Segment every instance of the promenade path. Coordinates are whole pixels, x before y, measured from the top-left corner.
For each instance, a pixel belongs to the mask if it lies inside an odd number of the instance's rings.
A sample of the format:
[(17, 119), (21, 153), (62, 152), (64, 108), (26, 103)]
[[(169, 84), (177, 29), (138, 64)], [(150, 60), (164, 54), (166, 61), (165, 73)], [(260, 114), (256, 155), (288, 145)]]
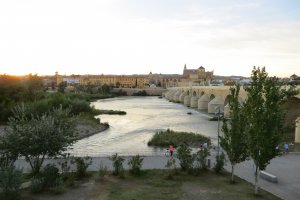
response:
[[(275, 158), (271, 162), (268, 166), (265, 171), (274, 175), (278, 177), (278, 183), (269, 182), (260, 178), (259, 181), (259, 186), (270, 193), (274, 194), (283, 199), (289, 200), (293, 200), (300, 199), (300, 153), (290, 153), (290, 154)], [(253, 161), (249, 160), (244, 162), (237, 165), (235, 171), (236, 175), (249, 182), (254, 184), (254, 170)], [(145, 156), (143, 163), (143, 169), (164, 169), (168, 159), (168, 157), (161, 155), (157, 155), (153, 156)], [(108, 157), (94, 157), (92, 165), (90, 166), (88, 170), (93, 171), (99, 170), (100, 164), (107, 167), (112, 170), (112, 163)], [(28, 164), (22, 158), (16, 162), (16, 166), (23, 169), (24, 172), (29, 172), (30, 168)], [(128, 160), (132, 157), (128, 156), (125, 156), (124, 167), (128, 170)], [(48, 163), (57, 163), (61, 161), (60, 159), (54, 160), (50, 159), (45, 161), (45, 165)], [(229, 171), (232, 169), (228, 161), (225, 169)], [(214, 156), (211, 156), (212, 166), (214, 165)], [(177, 166), (179, 166), (178, 159), (177, 161)], [(213, 151), (212, 154), (216, 154)]]

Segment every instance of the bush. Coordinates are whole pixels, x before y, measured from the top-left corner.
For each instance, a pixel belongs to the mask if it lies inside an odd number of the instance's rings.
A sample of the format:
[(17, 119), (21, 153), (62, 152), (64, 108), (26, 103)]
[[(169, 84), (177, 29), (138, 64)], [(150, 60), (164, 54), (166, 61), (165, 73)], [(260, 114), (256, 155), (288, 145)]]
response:
[(219, 155), (220, 156), (216, 155), (216, 165), (215, 163), (214, 169), (216, 173), (220, 173), (224, 168), (225, 162), (225, 154), (223, 152)]
[(78, 99), (73, 99), (75, 100), (71, 100), (71, 113), (77, 115), (82, 112), (84, 112), (88, 113), (92, 111), (92, 109), (87, 101)]
[(190, 148), (186, 145), (182, 145), (178, 148), (177, 152), (177, 156), (180, 162), (181, 169), (184, 171), (188, 171), (192, 169), (193, 167), (194, 157), (191, 153), (191, 148)]
[(37, 194), (35, 193), (41, 193), (43, 190), (43, 185), (44, 181), (42, 177), (33, 177), (31, 180), (31, 181), (30, 189), (31, 193)]
[(105, 177), (103, 176), (107, 175), (108, 171), (108, 167), (103, 165), (102, 164), (101, 162), (100, 164), (98, 173), (99, 177)]
[(88, 166), (92, 164), (92, 158), (88, 156), (87, 156), (83, 158), (79, 157), (74, 159), (76, 160), (72, 161), (75, 162), (76, 166), (76, 177), (80, 179), (86, 177), (87, 175), (87, 170)]
[(130, 173), (136, 176), (140, 175), (141, 171), (142, 164), (143, 162), (143, 158), (140, 157), (140, 155), (135, 155), (137, 156), (133, 156), (129, 161), (128, 164), (130, 167)]
[(208, 167), (207, 158), (210, 154), (209, 150), (206, 148), (202, 148), (204, 149), (200, 149), (197, 153), (196, 155), (197, 167), (199, 169), (206, 170)]
[(51, 193), (56, 194), (60, 194), (64, 193), (65, 190), (62, 179), (60, 178), (56, 179), (56, 180), (53, 187), (50, 188)]
[(113, 175), (117, 176), (124, 177), (124, 168), (123, 166), (124, 158), (120, 157), (117, 153), (113, 155), (110, 157), (110, 161), (111, 159), (113, 163), (113, 169), (114, 167), (113, 174)]
[(17, 169), (13, 166), (9, 166), (1, 168), (0, 173), (0, 188), (2, 188), (2, 196), (6, 199), (8, 200), (19, 199), (20, 195), (20, 194), (19, 190), (21, 185), (21, 181), (22, 171)]
[(44, 168), (42, 174), (41, 174), (43, 178), (43, 188), (45, 189), (56, 186), (57, 181), (60, 177), (59, 173), (59, 169), (53, 164), (47, 164)]
[(207, 137), (199, 134), (183, 132), (176, 132), (172, 130), (168, 129), (165, 131), (160, 131), (155, 133), (155, 134), (148, 143), (149, 146), (151, 146), (170, 147), (168, 146), (172, 143), (174, 147), (178, 147), (182, 144), (187, 144), (188, 146), (192, 146), (199, 147), (200, 145), (201, 144), (206, 143), (210, 144), (210, 139)]

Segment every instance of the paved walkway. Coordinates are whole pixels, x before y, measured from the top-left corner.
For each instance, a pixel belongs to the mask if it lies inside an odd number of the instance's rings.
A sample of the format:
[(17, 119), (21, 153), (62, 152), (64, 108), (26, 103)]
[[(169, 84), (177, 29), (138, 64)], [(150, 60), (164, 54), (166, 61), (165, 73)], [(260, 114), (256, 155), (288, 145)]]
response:
[[(259, 181), (259, 186), (265, 190), (280, 197), (280, 198), (288, 200), (296, 200), (300, 199), (300, 153), (290, 153), (290, 154), (275, 158), (270, 163), (267, 167), (265, 171), (278, 177), (278, 183), (273, 183), (260, 178)], [(247, 161), (237, 165), (235, 172), (238, 176), (247, 181), (254, 184), (254, 170), (253, 161)], [(227, 171), (231, 171), (231, 165), (229, 163), (226, 167)]]
[[(289, 200), (293, 200), (300, 199), (300, 154), (294, 153), (295, 154), (290, 153), (290, 154), (273, 159), (265, 171), (274, 175), (278, 177), (278, 183), (269, 182), (260, 178), (259, 181), (259, 186), (264, 189), (271, 193), (276, 195), (283, 199)], [(246, 161), (236, 166), (235, 172), (238, 176), (247, 181), (254, 184), (254, 170), (252, 161)], [(164, 156), (145, 156), (143, 163), (143, 169), (161, 169), (165, 168), (168, 158)], [(100, 164), (106, 166), (110, 169), (112, 169), (112, 162), (106, 157), (93, 157), (93, 163), (88, 170), (95, 171), (99, 170)], [(23, 169), (24, 172), (29, 172), (30, 169), (28, 163), (21, 159), (16, 162), (16, 166)], [(129, 169), (127, 164), (130, 157), (125, 157), (124, 168)], [(228, 162), (225, 168), (229, 171), (231, 170), (231, 166)], [(53, 163), (53, 160), (45, 160), (45, 164), (49, 163)], [(54, 162), (58, 163), (59, 159)], [(179, 163), (177, 160), (177, 164), (179, 167)]]

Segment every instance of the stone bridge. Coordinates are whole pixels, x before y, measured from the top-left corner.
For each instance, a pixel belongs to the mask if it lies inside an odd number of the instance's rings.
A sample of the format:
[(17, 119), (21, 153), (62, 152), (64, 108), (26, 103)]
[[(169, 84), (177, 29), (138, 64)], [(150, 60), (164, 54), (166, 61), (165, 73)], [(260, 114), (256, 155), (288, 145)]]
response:
[[(194, 86), (190, 87), (178, 87), (168, 88), (168, 91), (164, 95), (165, 98), (173, 102), (182, 103), (187, 106), (193, 108), (206, 111), (209, 113), (215, 113), (218, 108), (224, 111), (224, 116), (228, 116), (229, 112), (229, 108), (228, 103), (230, 92), (230, 86)], [(240, 89), (240, 102), (243, 102), (248, 97), (245, 91), (242, 86)], [(300, 100), (300, 93), (295, 97)], [(296, 89), (300, 89), (299, 85)]]
[[(182, 103), (189, 107), (207, 111), (209, 113), (215, 113), (218, 108), (225, 111), (224, 112), (226, 116), (229, 112), (228, 101), (230, 93), (230, 86), (194, 86), (192, 87), (179, 87), (169, 88), (168, 91), (164, 94), (165, 98), (173, 102)], [(240, 102), (244, 101), (246, 98), (246, 93), (241, 86), (240, 95)]]

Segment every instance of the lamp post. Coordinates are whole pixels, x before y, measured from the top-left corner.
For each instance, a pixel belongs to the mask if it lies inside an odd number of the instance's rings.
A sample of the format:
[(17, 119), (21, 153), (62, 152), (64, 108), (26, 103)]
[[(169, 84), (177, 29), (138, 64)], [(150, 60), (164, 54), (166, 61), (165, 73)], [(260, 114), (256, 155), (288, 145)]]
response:
[(220, 108), (220, 106), (218, 106), (215, 110), (215, 114), (218, 114), (218, 129), (217, 144), (217, 156), (219, 157), (220, 144), (219, 140), (221, 139), (219, 139), (220, 133), (220, 118), (223, 114), (223, 112)]

